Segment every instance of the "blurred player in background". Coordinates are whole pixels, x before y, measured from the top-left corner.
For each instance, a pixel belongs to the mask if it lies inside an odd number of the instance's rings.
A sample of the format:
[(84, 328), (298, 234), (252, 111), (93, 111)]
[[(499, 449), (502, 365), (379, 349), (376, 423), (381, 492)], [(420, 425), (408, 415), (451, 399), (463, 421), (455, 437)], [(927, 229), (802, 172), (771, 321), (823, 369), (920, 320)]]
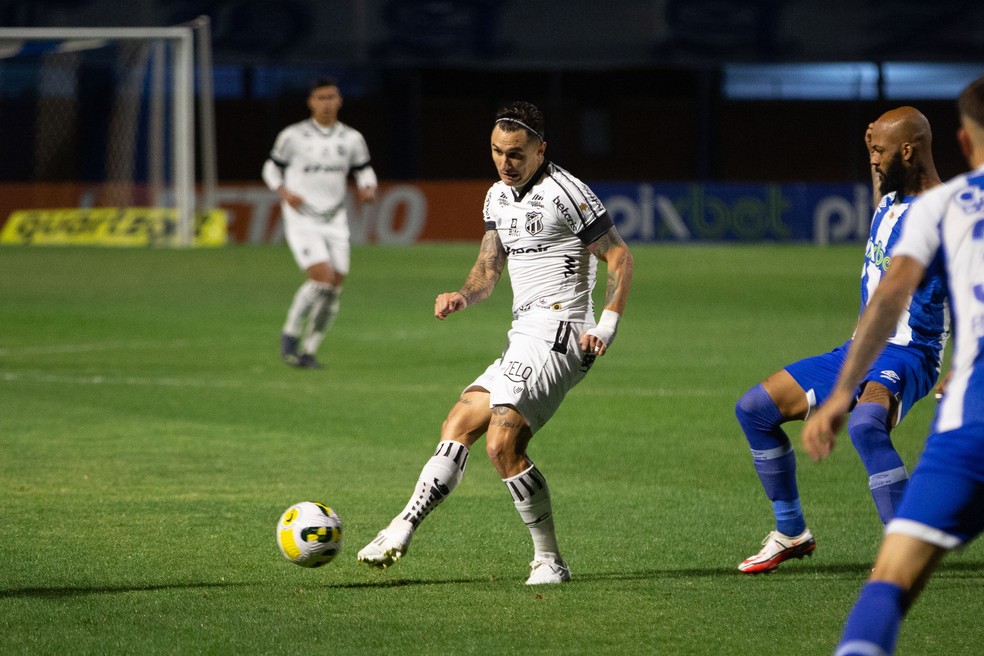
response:
[(802, 437), (805, 450), (816, 460), (826, 457), (834, 447), (836, 434), (853, 402), (853, 392), (879, 354), (909, 300), (929, 274), (931, 265), (941, 258), (946, 264), (950, 297), (955, 317), (955, 342), (950, 377), (931, 432), (896, 517), (889, 524), (872, 573), (849, 616), (835, 656), (864, 656), (893, 654), (902, 619), (945, 553), (976, 538), (984, 529), (984, 77), (967, 86), (957, 100), (961, 123), (957, 139), (973, 170), (921, 196), (910, 211), (905, 230), (894, 251), (892, 265), (861, 318), (854, 341), (830, 396), (806, 424)]
[[(526, 454), (529, 441), (557, 410), (567, 392), (585, 377), (596, 356), (603, 355), (612, 344), (631, 286), (633, 259), (602, 204), (589, 188), (565, 170), (545, 160), (543, 116), (531, 103), (516, 102), (499, 111), (491, 133), (491, 152), (500, 180), (489, 189), (484, 202), (485, 233), (478, 257), (460, 291), (438, 294), (433, 312), (440, 321), (485, 299), (491, 294), (507, 264), (513, 291), (513, 322), (502, 355), (465, 389), (443, 424), (437, 450), (423, 468), (407, 506), (358, 555), (359, 561), (384, 569), (405, 554), (413, 534), (425, 517), (454, 490), (461, 480), (472, 444), (486, 434), (486, 452), (500, 475), (533, 539), (534, 553), (528, 585), (561, 583), (570, 579), (570, 571), (557, 545), (550, 492), (545, 477)], [(592, 297), (598, 260), (606, 262), (608, 283), (604, 309), (596, 325)]]
[[(883, 353), (860, 382), (847, 431), (867, 470), (871, 495), (883, 524), (894, 516), (908, 480), (907, 471), (891, 440), (890, 432), (916, 402), (931, 391), (938, 375), (949, 326), (941, 261), (930, 262), (926, 281), (919, 287)], [(800, 360), (775, 373), (745, 394), (736, 404), (736, 416), (750, 446), (756, 472), (773, 507), (777, 527), (764, 539), (762, 549), (742, 562), (737, 569), (748, 574), (774, 571), (784, 560), (810, 555), (817, 545), (806, 523), (798, 494), (794, 448), (780, 425), (791, 420), (801, 420), (828, 397), (851, 340), (828, 353)], [(901, 232), (909, 206), (916, 196), (941, 183), (931, 156), (931, 128), (926, 118), (913, 107), (901, 107), (882, 114), (866, 131), (865, 142), (870, 156), (875, 208), (861, 276), (861, 312), (889, 266), (890, 253)]]
[(286, 363), (300, 368), (321, 368), (315, 355), (339, 310), (339, 300), (350, 263), (350, 232), (344, 203), (349, 173), (354, 176), (359, 200), (367, 203), (374, 200), (377, 182), (365, 140), (359, 132), (337, 119), (343, 101), (336, 81), (325, 78), (313, 82), (307, 102), (311, 115), (309, 119), (289, 126), (280, 132), (262, 171), (264, 182), (280, 196), (285, 236), (298, 266), (307, 272), (307, 278), (294, 295), (281, 335), (281, 356)]

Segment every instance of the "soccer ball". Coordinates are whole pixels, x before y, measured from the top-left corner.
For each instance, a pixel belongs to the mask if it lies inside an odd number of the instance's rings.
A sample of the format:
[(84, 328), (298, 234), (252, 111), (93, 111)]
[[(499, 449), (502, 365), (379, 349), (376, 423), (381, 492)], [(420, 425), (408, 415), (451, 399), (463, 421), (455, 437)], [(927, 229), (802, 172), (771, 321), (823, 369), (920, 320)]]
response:
[(321, 503), (304, 501), (289, 507), (281, 516), (276, 529), (277, 543), (280, 550), (286, 559), (300, 566), (311, 568), (322, 566), (332, 561), (341, 548), (342, 530), (342, 522), (338, 515), (329, 507)]

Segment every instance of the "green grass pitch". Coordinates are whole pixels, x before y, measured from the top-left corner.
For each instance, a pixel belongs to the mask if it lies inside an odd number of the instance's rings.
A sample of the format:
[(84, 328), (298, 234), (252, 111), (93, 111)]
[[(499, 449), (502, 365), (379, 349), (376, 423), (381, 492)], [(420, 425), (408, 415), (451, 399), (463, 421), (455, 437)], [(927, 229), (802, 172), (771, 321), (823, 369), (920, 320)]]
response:
[[(571, 584), (543, 589), (523, 586), (532, 550), (529, 536), (478, 443), (461, 487), (422, 526), (407, 557), (383, 573), (356, 563), (354, 554), (402, 507), (458, 393), (500, 352), (509, 322), (510, 291), (506, 279), (489, 301), (439, 323), (431, 314), (436, 293), (459, 288), (478, 251), (477, 244), (356, 248), (339, 318), (322, 351), (327, 370), (298, 372), (278, 361), (278, 334), (289, 301), (301, 278), (284, 246), (189, 251), (3, 247), (0, 256), (0, 652), (4, 654), (599, 654), (829, 654), (873, 559), (881, 534), (863, 469), (845, 434), (831, 460), (817, 466), (799, 450), (799, 423), (788, 427), (797, 449), (804, 508), (819, 545), (814, 558), (788, 563), (772, 576), (746, 577), (735, 570), (772, 527), (770, 507), (759, 486), (732, 407), (745, 390), (794, 359), (825, 351), (849, 336), (856, 318), (860, 247), (760, 246), (635, 246), (635, 287), (616, 342), (533, 441), (530, 453), (550, 481), (560, 542), (575, 576)], [(899, 654), (979, 654), (979, 615), (984, 557), (974, 545), (949, 557), (903, 625)], [(342, 553), (330, 566), (308, 571), (285, 562), (276, 548), (273, 529), (281, 511), (300, 499), (324, 501), (346, 522)], [(910, 471), (932, 416), (933, 400), (922, 400), (894, 435)]]

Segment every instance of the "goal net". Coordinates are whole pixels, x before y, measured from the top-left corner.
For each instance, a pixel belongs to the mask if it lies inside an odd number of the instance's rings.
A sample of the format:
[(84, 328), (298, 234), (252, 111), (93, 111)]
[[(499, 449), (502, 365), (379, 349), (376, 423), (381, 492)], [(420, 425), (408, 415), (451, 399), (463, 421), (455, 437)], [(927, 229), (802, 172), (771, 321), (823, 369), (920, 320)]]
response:
[(212, 207), (216, 182), (210, 48), (207, 17), (187, 25), (165, 28), (0, 28), (0, 226), (0, 241), (7, 243), (93, 243), (189, 246), (225, 238), (224, 217)]

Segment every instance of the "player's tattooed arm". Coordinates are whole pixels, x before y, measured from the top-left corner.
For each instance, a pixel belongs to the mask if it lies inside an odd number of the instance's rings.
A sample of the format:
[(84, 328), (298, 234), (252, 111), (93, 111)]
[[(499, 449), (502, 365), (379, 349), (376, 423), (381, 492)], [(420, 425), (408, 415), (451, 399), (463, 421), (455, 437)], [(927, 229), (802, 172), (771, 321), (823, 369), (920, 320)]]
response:
[(634, 265), (632, 254), (614, 226), (607, 233), (588, 246), (589, 251), (607, 264), (607, 280), (606, 287), (605, 308), (621, 314), (623, 313), (631, 287)]
[(496, 230), (488, 230), (483, 238), (478, 257), (460, 291), (440, 294), (435, 301), (435, 316), (440, 319), (444, 319), (450, 314), (464, 309), (487, 298), (493, 291), (505, 267), (506, 253)]

